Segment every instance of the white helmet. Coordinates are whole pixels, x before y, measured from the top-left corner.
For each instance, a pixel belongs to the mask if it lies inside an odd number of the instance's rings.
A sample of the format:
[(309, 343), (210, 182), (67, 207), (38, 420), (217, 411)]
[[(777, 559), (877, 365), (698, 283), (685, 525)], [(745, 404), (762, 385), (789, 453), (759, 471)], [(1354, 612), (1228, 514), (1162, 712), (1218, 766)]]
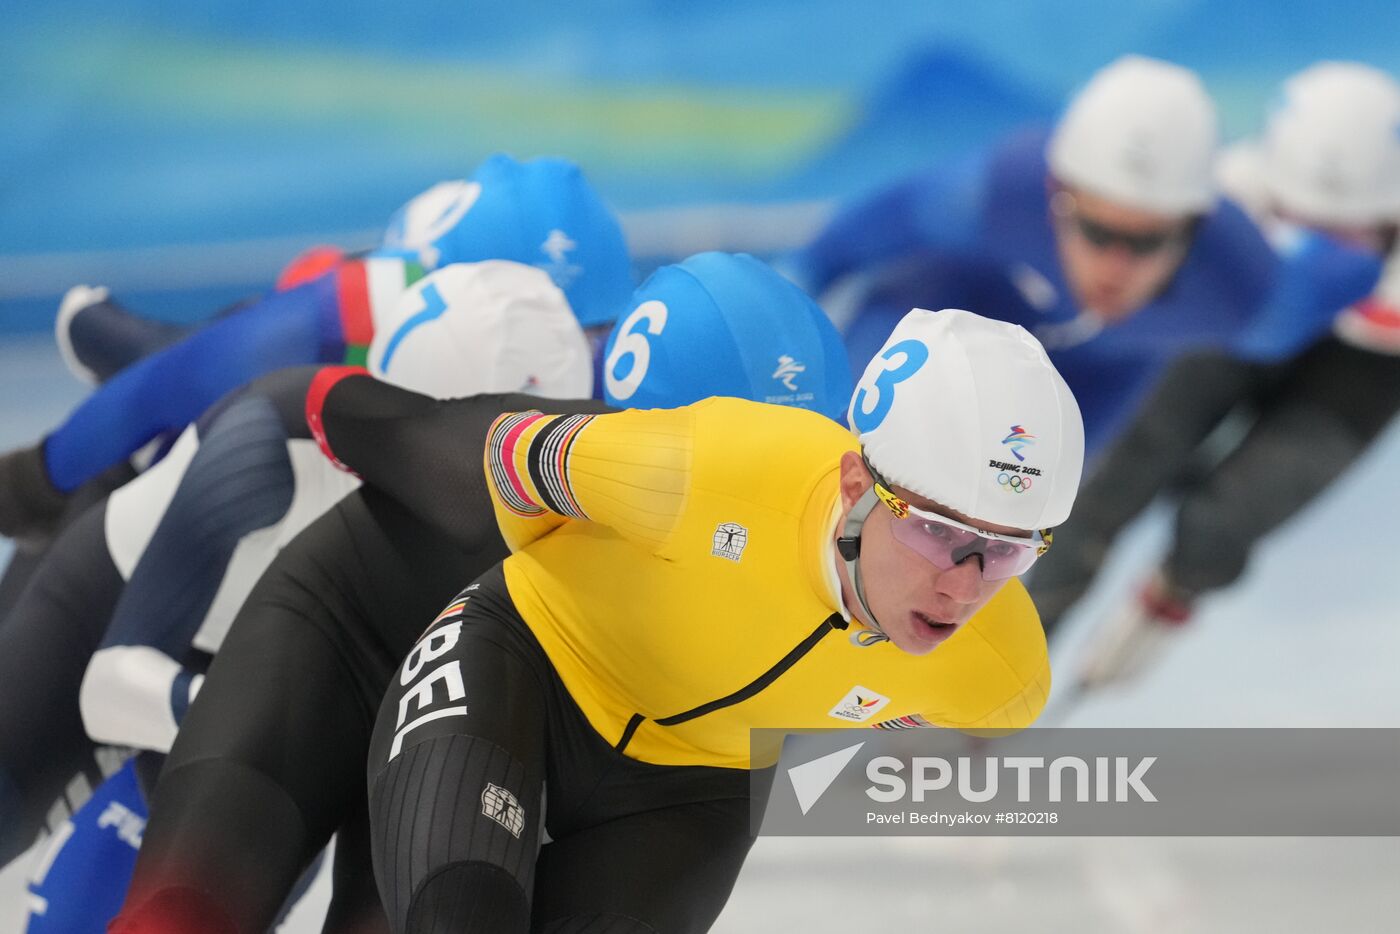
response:
[(1216, 194), (1211, 170), (1219, 133), (1214, 105), (1195, 73), (1181, 66), (1130, 54), (1099, 70), (1071, 101), (1050, 139), (1047, 155), (1051, 173), (1062, 182), (1131, 207), (1170, 216), (1204, 213), (1212, 207)]
[(555, 398), (587, 398), (593, 381), (591, 353), (586, 339), (566, 299), (543, 270), (504, 260), (447, 265), (416, 283), (400, 297), (388, 319), (378, 323), (368, 354), (368, 367), (377, 378), (441, 399), (487, 392), (524, 392)]
[(901, 320), (859, 380), (850, 407), (850, 421), (872, 466), (890, 482), (978, 521), (1030, 531), (1055, 526), (1067, 519), (1080, 482), (1084, 451), (1083, 425), (1076, 400), (1040, 344), (1026, 329), (961, 310), (929, 311), (915, 308)]
[(1400, 219), (1400, 88), (1390, 76), (1375, 68), (1355, 63), (1325, 62), (1307, 68), (1284, 83), (1281, 101), (1270, 115), (1264, 137), (1264, 182), (1275, 204), (1298, 216), (1299, 221), (1335, 225), (1372, 224)]

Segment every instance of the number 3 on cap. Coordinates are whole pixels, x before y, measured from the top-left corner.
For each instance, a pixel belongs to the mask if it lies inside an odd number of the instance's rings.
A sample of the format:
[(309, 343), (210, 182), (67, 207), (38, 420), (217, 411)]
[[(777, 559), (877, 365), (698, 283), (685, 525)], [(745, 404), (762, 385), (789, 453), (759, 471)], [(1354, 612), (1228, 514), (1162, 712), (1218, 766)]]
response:
[[(613, 347), (605, 362), (604, 375), (607, 392), (617, 401), (627, 400), (634, 394), (645, 377), (649, 367), (650, 357), (650, 345), (645, 334), (640, 332), (639, 326), (644, 320), (646, 324), (645, 332), (659, 337), (667, 322), (668, 310), (665, 304), (657, 300), (649, 300), (636, 307), (619, 328)], [(618, 377), (619, 364), (629, 355), (633, 358), (625, 376)]]
[(867, 405), (870, 387), (861, 386), (854, 400), (852, 411), (852, 424), (856, 431), (862, 434), (874, 430), (884, 421), (894, 401), (894, 387), (917, 373), (928, 360), (929, 352), (923, 341), (908, 339), (892, 346), (880, 356), (886, 361), (892, 361), (897, 355), (903, 355), (904, 359), (897, 367), (883, 369), (875, 378), (873, 387), (875, 395), (873, 408)]

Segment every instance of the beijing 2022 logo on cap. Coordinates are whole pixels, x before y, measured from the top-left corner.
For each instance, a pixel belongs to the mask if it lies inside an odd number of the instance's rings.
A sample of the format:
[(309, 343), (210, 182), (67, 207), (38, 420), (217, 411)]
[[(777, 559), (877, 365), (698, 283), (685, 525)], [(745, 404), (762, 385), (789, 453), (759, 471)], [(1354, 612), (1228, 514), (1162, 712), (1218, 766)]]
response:
[(1020, 424), (1011, 426), (1010, 432), (1007, 437), (1003, 439), (1002, 444), (1008, 447), (1019, 462), (1024, 462), (1025, 458), (1021, 452), (1027, 447), (1034, 444), (1036, 440), (1035, 436), (1026, 431)]
[(562, 289), (568, 288), (583, 271), (582, 267), (570, 261), (569, 254), (578, 248), (578, 243), (561, 229), (550, 229), (548, 236), (539, 246), (539, 251), (549, 258), (549, 262), (539, 262), (534, 265), (547, 273), (557, 286)]
[(808, 391), (799, 391), (797, 378), (807, 370), (807, 366), (789, 355), (783, 354), (778, 359), (778, 366), (770, 377), (788, 391), (783, 393), (764, 395), (763, 401), (773, 404), (799, 405), (812, 402), (815, 398), (815, 393)]
[(1036, 437), (1030, 433), (1020, 424), (1011, 425), (1010, 433), (1000, 442), (1008, 448), (1019, 463), (1006, 462), (996, 458), (989, 459), (988, 467), (997, 471), (996, 482), (1000, 489), (1013, 493), (1026, 493), (1033, 487), (1032, 477), (1041, 477), (1041, 470), (1024, 464), (1026, 458), (1022, 451), (1036, 443)]
[(807, 367), (789, 355), (781, 355), (778, 362), (778, 366), (772, 375), (773, 379), (779, 381), (790, 391), (797, 391), (795, 380), (798, 374), (804, 373)]

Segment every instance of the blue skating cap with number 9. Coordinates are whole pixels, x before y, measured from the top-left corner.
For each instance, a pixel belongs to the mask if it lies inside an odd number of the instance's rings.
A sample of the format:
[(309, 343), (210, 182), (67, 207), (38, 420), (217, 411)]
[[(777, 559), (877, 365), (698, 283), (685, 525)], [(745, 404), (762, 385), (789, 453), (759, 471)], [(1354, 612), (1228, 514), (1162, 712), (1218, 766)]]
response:
[(729, 396), (811, 409), (840, 421), (844, 416), (852, 385), (848, 359), (835, 328), (812, 299), (770, 267), (749, 255), (709, 252), (657, 270), (635, 293), (627, 310), (613, 330), (604, 352), (604, 398), (612, 405), (635, 408), (675, 407), (713, 396)]
[(1075, 398), (1035, 337), (1021, 327), (952, 308), (936, 312), (914, 308), (900, 321), (858, 382), (850, 407), (850, 421), (872, 466), (891, 483), (984, 523), (1031, 530), (1057, 526), (1068, 517), (1080, 482), (1084, 447), (1082, 418)]
[(410, 201), (392, 217), (383, 244), (386, 250), (414, 254), (429, 269), (456, 263), (503, 259), (534, 266), (545, 271), (565, 294), (582, 327), (612, 323), (624, 309), (634, 286), (630, 259), (618, 220), (572, 161), (556, 158), (539, 158), (521, 162), (501, 153), (486, 160), (469, 179), (439, 183)]

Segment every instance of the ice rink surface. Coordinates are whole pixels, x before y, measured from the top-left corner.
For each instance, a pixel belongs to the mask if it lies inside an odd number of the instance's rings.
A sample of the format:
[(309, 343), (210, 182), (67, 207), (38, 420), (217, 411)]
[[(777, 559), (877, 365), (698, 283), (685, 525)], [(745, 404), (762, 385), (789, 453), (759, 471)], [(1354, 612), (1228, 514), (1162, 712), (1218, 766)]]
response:
[[(759, 841), (715, 930), (729, 934), (783, 930), (840, 934), (871, 932), (1037, 932), (1380, 932), (1400, 929), (1400, 838), (875, 838), (768, 838)], [(1266, 543), (1239, 587), (1209, 602), (1159, 666), (1137, 685), (1084, 702), (1064, 723), (1069, 726), (1163, 727), (1168, 726), (1400, 726), (1400, 545), (1400, 433), (1394, 425), (1380, 444), (1324, 497)], [(67, 374), (48, 338), (8, 338), (0, 348), (0, 439), (6, 449), (38, 439), (86, 391)], [(1069, 634), (1058, 668), (1064, 671), (1088, 622), (1130, 589), (1163, 541), (1163, 515), (1140, 522)], [(0, 932), (18, 931), (23, 915), (23, 881), (37, 849), (0, 874)], [(281, 930), (298, 933), (320, 931), (319, 913), (328, 894), (324, 876)]]

